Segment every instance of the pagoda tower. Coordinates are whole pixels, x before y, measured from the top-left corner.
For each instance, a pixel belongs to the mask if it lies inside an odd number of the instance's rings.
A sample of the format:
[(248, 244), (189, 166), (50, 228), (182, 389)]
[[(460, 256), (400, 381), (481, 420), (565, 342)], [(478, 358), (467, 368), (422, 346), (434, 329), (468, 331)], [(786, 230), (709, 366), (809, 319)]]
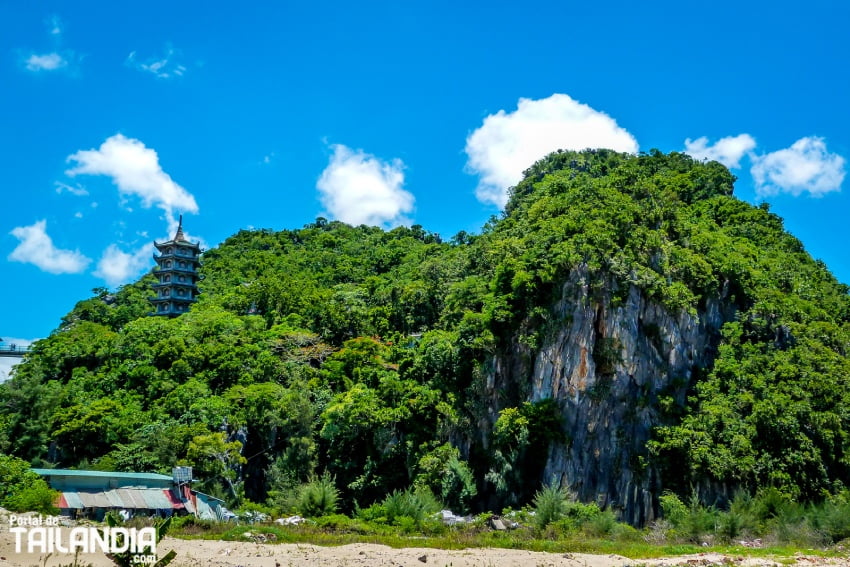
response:
[(157, 269), (153, 271), (159, 281), (151, 286), (157, 295), (149, 299), (154, 305), (154, 315), (177, 316), (188, 311), (190, 304), (195, 302), (199, 293), (196, 283), (200, 277), (196, 270), (200, 264), (199, 256), (201, 251), (198, 243), (189, 242), (185, 237), (182, 230), (182, 214), (174, 239), (161, 243), (153, 242), (160, 255), (153, 255), (157, 265)]

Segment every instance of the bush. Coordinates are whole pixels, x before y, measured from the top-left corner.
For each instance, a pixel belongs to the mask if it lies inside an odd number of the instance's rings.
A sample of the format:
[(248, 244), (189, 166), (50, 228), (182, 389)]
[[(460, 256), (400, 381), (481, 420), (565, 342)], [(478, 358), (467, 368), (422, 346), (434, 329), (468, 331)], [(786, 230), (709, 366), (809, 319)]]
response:
[(825, 503), (820, 507), (812, 509), (809, 514), (811, 519), (812, 527), (822, 536), (826, 543), (833, 544), (841, 541), (850, 537), (850, 503), (832, 500)]
[(681, 501), (677, 495), (666, 490), (659, 499), (663, 518), (671, 524), (675, 528), (679, 528), (683, 525), (688, 513), (688, 507)]
[(211, 529), (215, 523), (213, 521), (200, 519), (191, 514), (188, 514), (184, 516), (173, 516), (171, 527), (174, 530), (182, 530), (188, 533), (198, 533), (202, 531), (207, 531)]
[(355, 517), (361, 520), (381, 524), (387, 523), (387, 515), (385, 506), (381, 503), (376, 503), (366, 508), (361, 508), (355, 504)]
[(660, 502), (664, 519), (674, 527), (673, 535), (681, 535), (690, 542), (699, 543), (704, 535), (713, 532), (715, 523), (716, 511), (712, 508), (707, 508), (702, 505), (696, 492), (694, 490), (686, 506), (677, 495), (666, 491), (660, 498)]
[(636, 528), (624, 523), (615, 523), (609, 531), (609, 536), (613, 541), (630, 542), (638, 542), (644, 540), (644, 534)]
[(434, 494), (438, 495), (445, 506), (457, 513), (463, 513), (468, 511), (472, 499), (477, 493), (474, 476), (467, 463), (461, 459), (458, 449), (446, 443), (423, 455), (418, 462), (418, 468), (419, 472), (414, 480), (414, 487), (419, 488), (427, 487)]
[(704, 535), (713, 532), (716, 512), (713, 508), (707, 508), (702, 505), (695, 491), (691, 496), (688, 506), (688, 512), (682, 529), (689, 540), (694, 543), (699, 543)]
[(740, 536), (744, 530), (745, 522), (744, 517), (739, 513), (733, 512), (731, 510), (720, 515), (718, 525), (719, 535), (727, 541), (732, 541)]
[(389, 523), (394, 524), (410, 523), (406, 520), (400, 518), (408, 518), (412, 520), (415, 526), (421, 526), (428, 515), (436, 513), (441, 509), (441, 505), (429, 490), (423, 488), (414, 490), (410, 488), (404, 491), (395, 491), (386, 497), (382, 504), (383, 510)]
[(33, 511), (48, 514), (55, 514), (59, 512), (54, 503), (58, 500), (59, 493), (51, 489), (47, 483), (38, 475), (30, 470), (30, 464), (20, 458), (0, 454), (0, 505), (13, 512), (20, 512)]
[(3, 506), (11, 511), (16, 512), (34, 511), (49, 514), (57, 514), (59, 511), (54, 504), (57, 498), (57, 492), (49, 488), (47, 484), (43, 482), (17, 489), (15, 492), (3, 500)]
[(446, 464), (445, 472), (442, 478), (440, 496), (445, 504), (458, 513), (468, 512), (472, 500), (477, 494), (477, 490), (474, 477), (466, 462), (454, 456)]
[(316, 519), (316, 525), (323, 530), (331, 531), (337, 533), (348, 533), (363, 534), (374, 533), (374, 529), (370, 528), (364, 521), (357, 519), (353, 519), (341, 514), (333, 514), (335, 515), (326, 516)]
[(326, 472), (322, 477), (315, 479), (301, 487), (298, 492), (297, 501), (297, 510), (300, 515), (307, 517), (314, 517), (329, 516), (337, 512), (338, 500), (338, 491), (335, 485), (334, 479)]
[(600, 537), (605, 537), (612, 533), (617, 525), (616, 517), (614, 515), (610, 510), (606, 510), (600, 512), (586, 523), (586, 527), (584, 528), (591, 536)]
[(772, 487), (759, 491), (753, 503), (753, 509), (758, 520), (763, 522), (784, 516), (789, 510), (792, 503), (791, 498), (774, 487)]
[(552, 484), (544, 485), (542, 489), (535, 494), (533, 501), (535, 511), (534, 522), (536, 527), (542, 530), (551, 523), (559, 520), (565, 517), (567, 512), (568, 494), (566, 489)]
[(746, 533), (755, 531), (757, 522), (753, 511), (754, 503), (750, 495), (742, 491), (738, 491), (730, 503), (728, 511), (720, 515), (718, 519), (719, 534), (728, 541), (732, 541)]

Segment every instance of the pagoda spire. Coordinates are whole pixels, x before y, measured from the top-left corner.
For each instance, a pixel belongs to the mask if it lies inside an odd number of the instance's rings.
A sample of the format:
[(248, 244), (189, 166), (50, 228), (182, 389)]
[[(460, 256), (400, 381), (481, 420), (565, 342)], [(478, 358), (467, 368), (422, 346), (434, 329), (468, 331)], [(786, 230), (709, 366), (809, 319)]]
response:
[(186, 240), (182, 229), (182, 215), (183, 214), (179, 215), (179, 222), (178, 226), (177, 231), (174, 238), (175, 241), (184, 241)]

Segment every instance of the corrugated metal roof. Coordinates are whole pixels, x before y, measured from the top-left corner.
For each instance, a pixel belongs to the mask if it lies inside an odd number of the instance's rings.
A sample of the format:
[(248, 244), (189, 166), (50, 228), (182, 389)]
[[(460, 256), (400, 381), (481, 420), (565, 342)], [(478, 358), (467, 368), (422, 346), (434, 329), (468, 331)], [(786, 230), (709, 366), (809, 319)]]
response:
[(173, 496), (169, 490), (152, 488), (120, 488), (106, 491), (94, 492), (77, 492), (69, 491), (61, 493), (59, 507), (72, 509), (95, 508), (150, 509), (167, 509), (182, 508), (183, 504)]
[(172, 480), (172, 476), (155, 473), (119, 472), (115, 472), (84, 470), (58, 469), (53, 469), (33, 468), (32, 471), (42, 476), (71, 477), (83, 477), (102, 478), (125, 479), (154, 480)]
[(222, 501), (216, 498), (197, 492), (195, 492), (196, 499), (195, 500), (196, 514), (200, 519), (216, 520), (221, 518), (222, 512)]

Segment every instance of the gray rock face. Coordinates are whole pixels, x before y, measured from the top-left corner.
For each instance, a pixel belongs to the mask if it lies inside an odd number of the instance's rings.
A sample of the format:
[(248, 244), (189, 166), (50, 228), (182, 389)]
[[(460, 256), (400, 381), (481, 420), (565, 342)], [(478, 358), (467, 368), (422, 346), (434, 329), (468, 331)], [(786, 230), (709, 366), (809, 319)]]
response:
[(594, 501), (617, 512), (621, 519), (638, 526), (654, 519), (653, 494), (660, 490), (659, 472), (651, 464), (646, 446), (653, 427), (659, 424), (658, 395), (671, 395), (682, 405), (695, 369), (712, 366), (722, 324), (734, 317), (734, 309), (720, 297), (709, 298), (696, 316), (684, 312), (672, 313), (633, 285), (615, 301), (609, 294), (591, 293), (586, 271), (577, 268), (563, 287), (561, 298), (552, 310), (555, 321), (536, 349), (524, 345), (518, 338), (510, 351), (495, 358), (488, 376), (489, 416), (494, 420), (510, 398), (535, 401), (554, 397), (562, 410), (567, 441), (551, 446), (543, 479), (559, 481), (584, 502)]

